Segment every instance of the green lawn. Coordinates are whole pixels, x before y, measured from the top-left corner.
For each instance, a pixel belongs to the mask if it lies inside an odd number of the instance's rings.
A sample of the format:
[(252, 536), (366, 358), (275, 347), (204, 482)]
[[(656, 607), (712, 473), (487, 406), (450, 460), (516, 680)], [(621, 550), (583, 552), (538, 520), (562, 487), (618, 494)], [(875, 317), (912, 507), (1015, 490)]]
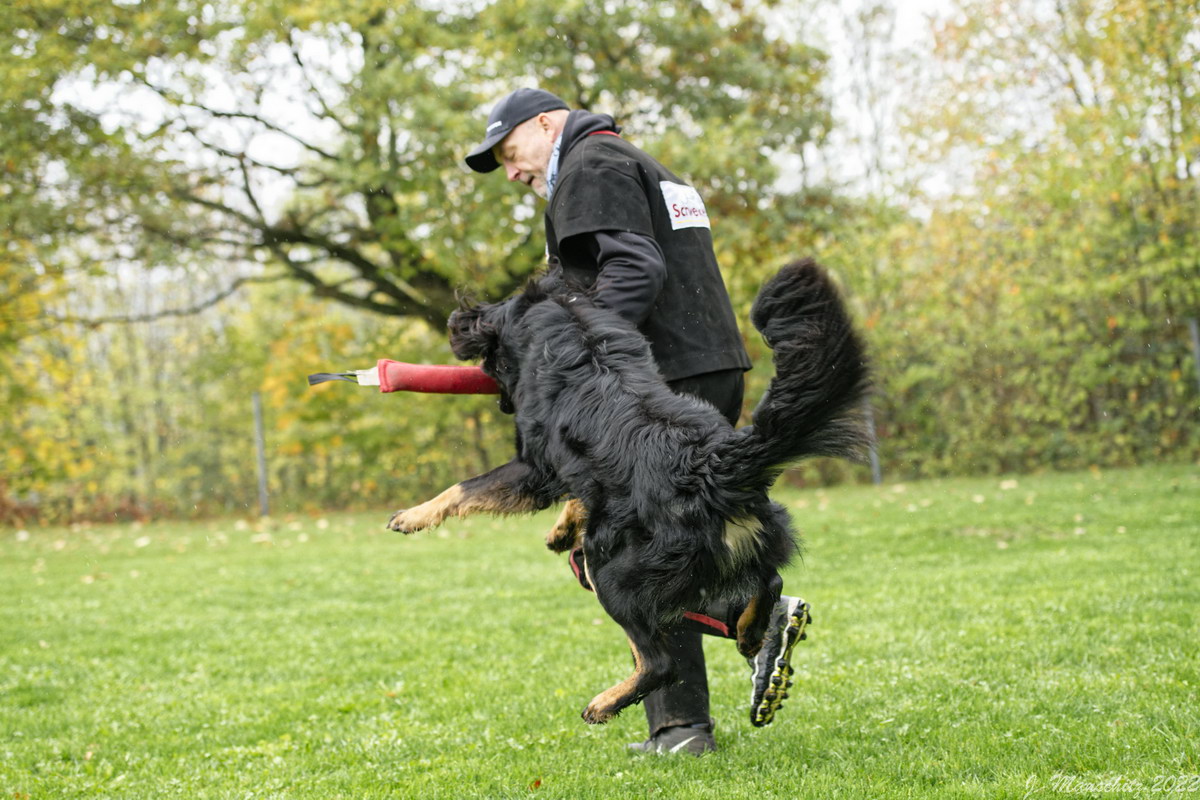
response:
[[(815, 623), (797, 653), (798, 684), (773, 726), (759, 731), (747, 722), (748, 671), (730, 642), (711, 639), (707, 650), (720, 753), (701, 759), (633, 755), (623, 745), (644, 736), (644, 715), (634, 708), (606, 727), (587, 727), (578, 715), (592, 695), (626, 674), (631, 664), (622, 633), (540, 541), (554, 514), (515, 520), (478, 519), (407, 537), (382, 530), (389, 513), (276, 521), (268, 530), (234, 521), (0, 531), (0, 798), (114, 797), (277, 798), (765, 798), (1157, 796), (1152, 785), (1200, 798), (1200, 625), (1200, 468), (1183, 466), (1112, 472), (945, 481), (818, 491), (780, 491), (806, 535), (807, 557), (786, 573), (787, 589), (812, 601)], [(1086, 783), (1104, 780), (1121, 791), (1085, 793)]]

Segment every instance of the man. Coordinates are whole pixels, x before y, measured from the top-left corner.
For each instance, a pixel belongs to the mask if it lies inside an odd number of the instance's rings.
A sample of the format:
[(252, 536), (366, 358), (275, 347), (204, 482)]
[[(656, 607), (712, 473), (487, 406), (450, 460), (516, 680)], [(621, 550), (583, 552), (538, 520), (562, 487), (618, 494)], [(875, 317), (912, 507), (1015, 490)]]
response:
[[(647, 154), (622, 139), (612, 117), (569, 108), (559, 97), (539, 89), (518, 89), (497, 102), (489, 115), (484, 141), (465, 158), (469, 168), (485, 174), (503, 166), (509, 180), (522, 183), (548, 201), (545, 216), (548, 260), (571, 282), (594, 289), (595, 302), (620, 314), (645, 334), (661, 373), (674, 392), (696, 395), (712, 404), (735, 426), (741, 410), (745, 370), (751, 368), (713, 250), (709, 219), (701, 195)], [(701, 633), (735, 638), (734, 621), (742, 609), (710, 608), (688, 614), (683, 627), (670, 637), (680, 681), (644, 699), (650, 738), (629, 746), (640, 751), (705, 753), (715, 749)], [(775, 609), (762, 651), (753, 660), (751, 719), (757, 725), (768, 724), (785, 696), (792, 670), (787, 659), (809, 620), (806, 602), (783, 595)]]

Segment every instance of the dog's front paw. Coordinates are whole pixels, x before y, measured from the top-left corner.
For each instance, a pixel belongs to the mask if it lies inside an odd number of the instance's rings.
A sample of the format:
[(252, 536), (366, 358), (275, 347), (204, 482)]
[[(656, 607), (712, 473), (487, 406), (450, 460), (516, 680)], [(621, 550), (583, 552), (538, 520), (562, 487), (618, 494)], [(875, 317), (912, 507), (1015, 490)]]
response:
[(567, 552), (579, 546), (585, 525), (586, 517), (586, 511), (581, 503), (575, 499), (568, 501), (555, 524), (548, 533), (545, 541), (547, 548), (554, 552), (559, 553)]
[(386, 525), (387, 529), (407, 534), (413, 533), (435, 525), (441, 521), (424, 512), (422, 505), (409, 509), (403, 509), (394, 513)]
[(578, 538), (578, 529), (572, 522), (565, 525), (560, 522), (553, 527), (547, 535), (545, 542), (547, 548), (556, 553), (567, 552), (575, 548)]

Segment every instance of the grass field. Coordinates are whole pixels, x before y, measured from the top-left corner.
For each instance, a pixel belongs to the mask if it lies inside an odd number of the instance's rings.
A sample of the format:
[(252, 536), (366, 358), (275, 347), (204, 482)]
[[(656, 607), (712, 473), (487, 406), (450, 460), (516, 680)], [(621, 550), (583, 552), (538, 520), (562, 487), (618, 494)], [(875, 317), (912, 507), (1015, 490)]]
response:
[(0, 798), (112, 797), (259, 798), (787, 798), (1200, 796), (1200, 625), (1200, 468), (1181, 467), (780, 492), (806, 534), (807, 556), (786, 573), (787, 589), (812, 601), (815, 624), (797, 651), (798, 686), (771, 728), (754, 729), (747, 720), (748, 672), (730, 642), (712, 639), (707, 649), (720, 753), (701, 759), (634, 755), (623, 746), (644, 736), (644, 715), (635, 707), (607, 726), (589, 728), (577, 716), (591, 696), (627, 673), (630, 659), (621, 633), (540, 541), (554, 514), (516, 520), (477, 519), (409, 537), (383, 531), (389, 508), (372, 515), (278, 520), (268, 527), (233, 521), (0, 531)]

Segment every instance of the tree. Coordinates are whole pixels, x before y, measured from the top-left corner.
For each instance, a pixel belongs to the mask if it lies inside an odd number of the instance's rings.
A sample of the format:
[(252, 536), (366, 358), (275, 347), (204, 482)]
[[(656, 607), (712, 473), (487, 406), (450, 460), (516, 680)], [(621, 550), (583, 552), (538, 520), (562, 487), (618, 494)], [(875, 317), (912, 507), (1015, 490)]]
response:
[(1200, 312), (1200, 242), (1194, 222), (1200, 215), (1200, 78), (1195, 25), (1200, 9), (1196, 1), (1093, 0), (967, 0), (939, 31), (932, 79), (914, 99), (913, 151), (943, 168), (942, 188), (919, 199), (932, 213), (907, 269), (920, 277), (906, 289), (908, 360), (916, 365), (893, 402), (900, 418), (905, 408), (926, 407), (937, 417), (936, 430), (907, 418), (914, 454), (921, 438), (936, 444), (935, 453), (918, 457), (931, 471), (1120, 464), (1196, 451), (1198, 414), (1184, 317)]
[(609, 3), (500, 0), (484, 6), (361, 1), (228, 0), (193, 9), (171, 0), (127, 4), (83, 0), (17, 1), (6, 8), (0, 70), (22, 78), (24, 101), (4, 105), (0, 126), (28, 117), (13, 133), (30, 147), (47, 144), (35, 160), (47, 181), (29, 180), (28, 219), (39, 220), (38, 203), (52, 210), (40, 261), (63, 269), (108, 270), (115, 264), (186, 267), (217, 296), (251, 276), (282, 274), (306, 284), (318, 295), (373, 312), (424, 319), (440, 328), (463, 283), (494, 297), (514, 289), (542, 259), (535, 202), (494, 178), (481, 180), (462, 166), (461, 156), (477, 138), (489, 103), (509, 88), (538, 83), (579, 107), (610, 110), (629, 124), (628, 132), (704, 187), (716, 213), (744, 221), (771, 207), (778, 175), (770, 154), (797, 149), (824, 132), (827, 114), (818, 90), (823, 61), (817, 52), (771, 33), (767, 18), (778, 3), (715, 2), (703, 5), (672, 0)]
[(614, 113), (631, 139), (648, 147), (703, 190), (717, 224), (723, 263), (744, 303), (774, 258), (763, 253), (805, 215), (805, 200), (777, 189), (778, 156), (822, 136), (827, 125), (820, 53), (775, 34), (769, 16), (784, 4), (663, 0), (608, 3), (499, 0), (489, 4), (235, 0), (196, 4), (168, 0), (15, 0), (0, 7), (0, 135), (4, 225), (10, 236), (0, 264), (0, 318), (16, 321), (0, 333), (0, 365), (21, 376), (27, 395), (5, 398), (0, 471), (14, 482), (0, 493), (38, 494), (44, 517), (241, 509), (245, 498), (248, 391), (258, 387), (266, 397), (274, 490), (281, 505), (379, 503), (402, 490), (415, 494), (487, 465), (495, 448), (507, 448), (507, 426), (493, 424), (490, 398), (456, 398), (443, 404), (410, 402), (303, 384), (305, 372), (366, 365), (376, 357), (449, 359), (441, 329), (460, 285), (491, 298), (508, 293), (543, 261), (538, 201), (495, 176), (480, 178), (461, 163), (494, 99), (516, 86), (541, 84), (577, 106)]

